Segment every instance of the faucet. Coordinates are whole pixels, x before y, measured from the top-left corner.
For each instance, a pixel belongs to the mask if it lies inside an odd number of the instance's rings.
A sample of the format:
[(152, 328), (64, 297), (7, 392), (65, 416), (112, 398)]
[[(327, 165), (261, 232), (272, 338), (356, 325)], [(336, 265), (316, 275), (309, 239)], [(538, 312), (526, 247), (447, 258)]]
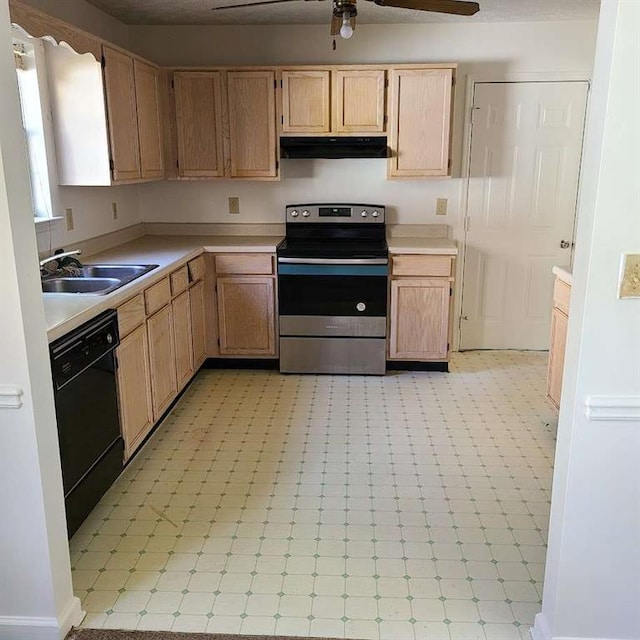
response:
[[(39, 262), (41, 272), (46, 272), (44, 266), (50, 262), (58, 261), (64, 258), (77, 255), (81, 255), (82, 251), (78, 249), (69, 251), (57, 250), (55, 254), (44, 259)], [(57, 267), (60, 268), (60, 262)]]

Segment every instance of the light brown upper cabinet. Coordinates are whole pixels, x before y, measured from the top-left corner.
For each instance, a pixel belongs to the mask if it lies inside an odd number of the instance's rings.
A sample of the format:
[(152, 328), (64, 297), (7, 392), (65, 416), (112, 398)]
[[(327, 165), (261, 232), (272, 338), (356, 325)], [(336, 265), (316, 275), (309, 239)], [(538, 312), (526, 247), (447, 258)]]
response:
[(357, 69), (355, 70), (337, 70), (333, 72), (334, 85), (333, 131), (342, 133), (361, 132), (385, 132), (385, 71), (381, 69)]
[(219, 177), (224, 176), (221, 106), (221, 80), (219, 72), (176, 72), (173, 77), (175, 100), (178, 155), (178, 175), (184, 177)]
[(390, 74), (390, 87), (391, 91), (390, 138), (391, 156), (389, 160), (388, 173), (390, 178), (408, 178), (450, 175), (450, 128), (452, 100), (453, 68), (425, 68), (423, 69), (393, 69)]
[(147, 179), (154, 178), (162, 179), (165, 175), (163, 159), (159, 90), (160, 79), (159, 68), (134, 59), (134, 71), (138, 128), (141, 178)]
[(283, 70), (282, 75), (282, 133), (309, 133), (314, 134), (329, 133), (331, 128), (330, 107), (330, 70)]
[(275, 71), (231, 71), (227, 73), (227, 86), (229, 121), (230, 163), (231, 177), (242, 178), (277, 178), (275, 99)]
[(103, 46), (104, 72), (104, 77), (109, 126), (109, 135), (111, 148), (113, 181), (134, 180), (141, 177), (140, 153), (138, 133), (138, 123), (136, 101), (134, 62), (132, 58), (120, 52)]

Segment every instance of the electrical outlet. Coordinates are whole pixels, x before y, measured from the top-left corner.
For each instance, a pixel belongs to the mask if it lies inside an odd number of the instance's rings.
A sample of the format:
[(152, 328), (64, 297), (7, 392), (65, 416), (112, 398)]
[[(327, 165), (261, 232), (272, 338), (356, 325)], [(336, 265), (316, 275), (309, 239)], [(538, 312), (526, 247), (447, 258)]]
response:
[(112, 202), (111, 206), (112, 210), (112, 214), (113, 218), (114, 221), (118, 219), (118, 209), (117, 204), (116, 202)]
[(623, 254), (621, 262), (619, 290), (619, 298), (640, 298), (640, 254)]
[(74, 230), (74, 225), (73, 212), (71, 208), (67, 208), (65, 211), (66, 223), (67, 231), (71, 231)]
[(447, 210), (448, 200), (445, 198), (437, 198), (436, 203), (436, 215), (443, 215), (441, 216), (447, 215)]
[(229, 197), (228, 201), (229, 205), (229, 214), (238, 214), (240, 213), (239, 206), (239, 198), (237, 197)]

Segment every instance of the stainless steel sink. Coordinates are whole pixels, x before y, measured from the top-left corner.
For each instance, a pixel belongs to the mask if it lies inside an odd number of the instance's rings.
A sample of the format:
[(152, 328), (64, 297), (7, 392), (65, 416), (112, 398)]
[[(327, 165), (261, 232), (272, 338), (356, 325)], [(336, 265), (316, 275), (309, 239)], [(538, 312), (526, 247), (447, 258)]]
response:
[(54, 276), (43, 278), (42, 283), (42, 289), (44, 293), (70, 294), (93, 294), (104, 295), (117, 289), (158, 267), (157, 264), (145, 265), (88, 264), (83, 266), (77, 276), (61, 277)]
[(89, 264), (83, 266), (81, 270), (81, 277), (111, 278), (126, 279), (130, 280), (138, 277), (157, 267), (157, 265), (118, 265), (96, 264)]
[(72, 277), (53, 277), (42, 282), (42, 290), (46, 293), (64, 293), (79, 294), (84, 293), (103, 294), (121, 286), (120, 280), (113, 278)]

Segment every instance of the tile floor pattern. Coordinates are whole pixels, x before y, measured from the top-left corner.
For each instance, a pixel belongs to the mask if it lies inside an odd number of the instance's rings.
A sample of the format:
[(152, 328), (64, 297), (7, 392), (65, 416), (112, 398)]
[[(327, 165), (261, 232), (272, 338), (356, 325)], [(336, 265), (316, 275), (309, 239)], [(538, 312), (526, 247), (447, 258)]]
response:
[(452, 373), (402, 372), (383, 377), (282, 375), (272, 371), (202, 371), (167, 419), (82, 526), (71, 542), (74, 587), (87, 613), (84, 626), (400, 640), (504, 640), (528, 638), (528, 629), (540, 607), (556, 425), (543, 397), (547, 354), (524, 352), (471, 352), (453, 355)]

